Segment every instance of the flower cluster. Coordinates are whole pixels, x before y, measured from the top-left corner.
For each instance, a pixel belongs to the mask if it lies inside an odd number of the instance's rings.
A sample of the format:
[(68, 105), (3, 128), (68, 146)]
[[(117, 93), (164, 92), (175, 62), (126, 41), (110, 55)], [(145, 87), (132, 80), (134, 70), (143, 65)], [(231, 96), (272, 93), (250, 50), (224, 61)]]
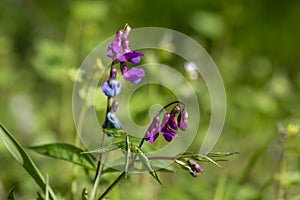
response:
[(134, 84), (140, 83), (141, 78), (146, 75), (145, 74), (143, 69), (137, 68), (134, 67), (128, 70), (126, 62), (129, 62), (133, 64), (137, 64), (141, 61), (140, 57), (145, 55), (144, 54), (140, 52), (132, 51), (130, 48), (130, 44), (128, 38), (129, 32), (130, 34), (131, 29), (127, 24), (124, 29), (125, 30), (119, 30), (116, 35), (112, 44), (108, 46), (108, 51), (107, 56), (112, 58), (114, 61), (114, 63), (120, 63), (121, 69), (122, 74), (124, 78)]
[(197, 177), (197, 174), (202, 172), (203, 171), (199, 164), (195, 161), (193, 160), (188, 160), (188, 164), (190, 168), (190, 173), (193, 177)]
[[(142, 77), (145, 76), (144, 70), (140, 68), (134, 67), (127, 69), (127, 62), (134, 64), (138, 64), (141, 59), (140, 57), (145, 55), (140, 52), (132, 51), (130, 48), (130, 44), (128, 38), (131, 29), (127, 24), (124, 29), (117, 32), (113, 42), (109, 45), (108, 50), (107, 56), (113, 59), (111, 66), (109, 79), (103, 83), (102, 88), (102, 92), (109, 98), (114, 98), (120, 93), (122, 89), (122, 85), (117, 79), (117, 70), (115, 66), (117, 64), (119, 64), (121, 73), (125, 79), (129, 81), (133, 84), (136, 84), (140, 82)], [(123, 129), (123, 127), (115, 113), (118, 106), (118, 102), (114, 99), (112, 105), (109, 105), (107, 110), (106, 119), (103, 125), (103, 128), (110, 129)], [(108, 134), (109, 137), (113, 135)]]
[[(146, 132), (145, 140), (151, 142), (149, 143), (153, 143), (158, 137), (159, 133), (161, 133), (167, 142), (171, 142), (174, 137), (177, 137), (176, 130), (177, 132), (179, 128), (183, 131), (185, 131), (188, 126), (188, 113), (187, 113), (185, 105), (181, 102), (173, 102), (176, 103), (175, 107), (174, 107), (169, 114), (166, 110), (166, 112), (163, 119), (162, 120), (160, 124), (160, 115), (161, 111), (155, 116), (147, 131)], [(174, 103), (172, 103), (163, 108), (164, 111), (167, 106), (173, 105), (172, 104)], [(183, 105), (183, 108), (180, 107), (180, 105)]]

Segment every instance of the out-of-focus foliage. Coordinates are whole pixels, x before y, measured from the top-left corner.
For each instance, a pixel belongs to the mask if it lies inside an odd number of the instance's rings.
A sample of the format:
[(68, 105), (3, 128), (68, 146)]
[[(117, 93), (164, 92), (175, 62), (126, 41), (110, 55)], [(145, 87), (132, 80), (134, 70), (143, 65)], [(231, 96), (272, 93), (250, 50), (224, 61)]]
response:
[[(128, 0), (94, 1), (77, 1), (63, 0), (54, 2), (50, 0), (1, 0), (0, 8), (0, 120), (25, 146), (36, 145), (52, 142), (61, 142), (74, 143), (75, 134), (71, 106), (72, 87), (73, 83), (70, 77), (79, 66), (87, 54), (100, 42), (113, 34), (127, 22), (134, 28), (153, 26), (174, 29), (192, 37), (204, 46), (216, 63), (222, 75), (226, 89), (228, 105), (226, 122), (221, 138), (213, 151), (237, 151), (241, 153), (223, 164), (225, 170), (221, 171), (212, 165), (201, 166), (206, 171), (196, 179), (192, 179), (188, 174), (180, 174), (173, 176), (162, 174), (161, 179), (166, 187), (159, 187), (150, 177), (139, 175), (133, 175), (112, 193), (111, 199), (193, 199), (274, 199), (278, 190), (284, 190), (288, 198), (295, 198), (299, 187), (299, 134), (290, 137), (286, 144), (282, 144), (277, 126), (280, 121), (289, 131), (289, 123), (299, 127), (300, 111), (300, 64), (299, 60), (300, 28), (300, 2), (296, 0), (283, 1), (257, 0), (236, 1), (180, 0), (168, 1), (154, 0), (150, 1)], [(0, 143), (0, 197), (5, 196), (11, 187), (15, 185), (15, 199), (33, 199), (37, 189), (29, 178), (14, 161), (4, 146)], [(63, 195), (68, 197), (71, 179), (71, 165), (32, 154), (36, 162), (49, 177), (49, 181), (54, 190), (59, 188)], [(198, 93), (201, 105), (201, 121), (203, 129), (200, 128), (199, 135), (191, 148), (197, 151), (201, 144), (201, 139), (210, 116), (209, 94), (203, 93), (205, 86), (196, 81), (190, 81), (199, 88)], [(78, 196), (88, 183), (83, 172), (79, 175)], [(131, 111), (137, 114), (136, 119), (143, 123), (141, 107), (138, 106)], [(282, 153), (285, 148), (286, 168), (284, 174), (280, 169), (282, 161)], [(162, 59), (166, 62), (172, 62), (172, 58), (162, 56), (156, 59)], [(137, 98), (142, 94), (136, 93)]]

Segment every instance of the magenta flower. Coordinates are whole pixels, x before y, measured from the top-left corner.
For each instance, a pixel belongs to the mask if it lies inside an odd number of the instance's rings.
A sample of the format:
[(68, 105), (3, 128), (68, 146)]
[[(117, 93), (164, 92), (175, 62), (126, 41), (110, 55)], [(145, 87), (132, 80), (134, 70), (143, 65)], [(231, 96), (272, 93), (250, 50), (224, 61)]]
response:
[(145, 76), (145, 73), (143, 69), (139, 68), (132, 67), (131, 69), (127, 70), (123, 73), (123, 77), (127, 80), (134, 84), (136, 84), (140, 82), (142, 77)]
[(108, 50), (107, 56), (112, 58), (113, 59), (114, 59), (123, 52), (122, 43), (122, 38), (123, 32), (124, 31), (120, 30), (116, 33), (116, 35), (112, 44), (109, 45)]
[(138, 64), (140, 61), (140, 57), (143, 56), (144, 56), (144, 54), (140, 52), (132, 51), (131, 52), (125, 53), (119, 56), (118, 59), (119, 62), (126, 62), (126, 61), (130, 62), (134, 64)]
[(107, 56), (112, 58), (114, 61), (114, 63), (120, 63), (122, 73), (125, 79), (129, 81), (134, 84), (136, 84), (140, 82), (142, 77), (146, 75), (143, 69), (136, 68), (132, 68), (127, 71), (127, 67), (126, 62), (130, 62), (133, 64), (137, 64), (139, 63), (141, 59), (140, 57), (145, 55), (144, 54), (140, 52), (132, 51), (130, 48), (130, 44), (128, 38), (131, 29), (127, 24), (126, 27), (124, 31), (120, 30), (117, 33), (115, 37), (113, 42), (109, 45), (108, 50)]
[(182, 112), (180, 112), (178, 117), (177, 119), (178, 125), (179, 123), (179, 128), (183, 131), (185, 131), (187, 129), (188, 125), (188, 114), (186, 110), (186, 108), (184, 108)]
[(193, 177), (197, 177), (198, 173), (201, 173), (203, 171), (201, 167), (196, 161), (192, 160), (188, 160), (188, 164), (190, 168), (190, 173)]
[(159, 128), (160, 128), (159, 126), (160, 120), (159, 116), (155, 116), (149, 128), (146, 133), (145, 140), (151, 142), (149, 143), (153, 143), (156, 140), (159, 135)]
[(156, 116), (146, 133), (145, 140), (151, 142), (149, 143), (153, 143), (158, 137), (159, 135), (159, 131), (163, 136), (164, 138), (167, 142), (171, 142), (174, 137), (178, 137), (179, 136), (175, 133), (179, 128), (184, 131), (187, 127), (188, 123), (187, 114), (185, 107), (184, 108), (182, 112), (181, 113), (181, 109), (179, 105), (176, 105), (173, 109), (170, 114), (167, 112), (164, 117), (160, 125), (159, 124), (159, 120), (158, 116)]

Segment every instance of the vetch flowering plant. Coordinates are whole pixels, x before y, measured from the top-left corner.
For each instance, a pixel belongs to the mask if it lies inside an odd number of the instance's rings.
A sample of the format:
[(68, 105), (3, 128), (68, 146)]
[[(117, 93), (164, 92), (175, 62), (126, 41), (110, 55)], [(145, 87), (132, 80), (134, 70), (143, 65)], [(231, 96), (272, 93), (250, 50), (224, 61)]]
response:
[[(120, 73), (125, 80), (133, 84), (138, 84), (146, 74), (144, 69), (134, 66), (129, 68), (128, 63), (136, 66), (144, 55), (144, 53), (131, 50), (130, 43), (128, 39), (131, 29), (127, 24), (124, 29), (117, 31), (115, 38), (108, 47), (107, 56), (112, 59), (109, 70), (108, 79), (104, 81), (101, 87), (101, 91), (106, 97), (106, 110), (104, 120), (102, 124), (102, 139), (98, 148), (90, 151), (70, 144), (60, 143), (49, 144), (32, 147), (29, 149), (41, 154), (68, 161), (74, 164), (82, 167), (87, 171), (96, 171), (95, 176), (90, 187), (90, 194), (86, 188), (82, 192), (82, 200), (102, 199), (107, 196), (112, 189), (133, 170), (140, 170), (138, 166), (142, 165), (145, 170), (160, 184), (162, 184), (157, 173), (157, 167), (153, 165), (154, 161), (170, 161), (189, 173), (192, 177), (196, 177), (203, 172), (200, 162), (210, 162), (220, 167), (217, 161), (225, 161), (219, 157), (229, 156), (236, 153), (209, 153), (205, 155), (191, 152), (184, 152), (174, 156), (168, 156), (150, 157), (144, 152), (143, 145), (146, 141), (147, 143), (154, 146), (159, 138), (163, 138), (166, 142), (171, 143), (189, 128), (188, 107), (184, 102), (178, 100), (170, 102), (161, 108), (154, 116), (150, 124), (142, 138), (137, 138), (130, 135), (124, 128), (118, 116), (118, 110), (122, 109), (122, 105), (118, 101), (118, 96), (122, 94), (122, 85), (120, 79)], [(26, 151), (12, 135), (1, 124), (0, 134), (1, 138), (17, 160), (34, 179), (45, 195), (38, 194), (39, 199), (50, 199), (57, 200), (56, 195), (50, 186), (48, 180), (44, 178), (39, 170)], [(105, 159), (103, 155), (107, 158), (110, 152), (121, 148), (125, 156), (125, 160), (122, 166), (123, 171), (104, 191), (98, 198), (97, 192), (103, 176), (109, 174), (108, 171), (117, 171), (105, 165)], [(75, 194), (73, 187), (76, 188), (76, 180), (72, 180), (71, 195)], [(110, 144), (105, 145), (104, 140), (111, 140)], [(13, 195), (13, 188), (9, 195), (9, 200)], [(96, 159), (93, 155), (98, 155)]]

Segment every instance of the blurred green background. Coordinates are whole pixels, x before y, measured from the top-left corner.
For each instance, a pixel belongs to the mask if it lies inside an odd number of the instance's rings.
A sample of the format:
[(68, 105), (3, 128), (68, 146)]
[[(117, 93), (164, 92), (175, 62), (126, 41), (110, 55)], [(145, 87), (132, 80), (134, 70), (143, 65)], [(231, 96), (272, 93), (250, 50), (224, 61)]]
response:
[[(275, 199), (279, 190), (283, 190), (285, 199), (300, 199), (296, 192), (300, 190), (300, 176), (299, 135), (291, 136), (285, 141), (286, 152), (284, 158), (286, 165), (285, 172), (277, 174), (282, 168), (283, 142), (277, 127), (280, 122), (284, 127), (299, 126), (300, 110), (300, 47), (300, 1), (247, 0), (243, 1), (231, 0), (214, 1), (208, 0), (165, 1), (157, 0), (148, 1), (128, 0), (119, 0), (101, 1), (1, 0), (0, 8), (0, 120), (25, 146), (54, 142), (74, 142), (75, 129), (72, 117), (72, 74), (78, 68), (85, 57), (94, 47), (128, 23), (134, 28), (151, 26), (169, 28), (183, 33), (193, 38), (204, 46), (217, 65), (223, 78), (226, 89), (228, 111), (223, 133), (213, 151), (237, 151), (241, 154), (229, 158), (229, 162), (222, 163), (224, 170), (208, 164), (203, 164), (204, 173), (196, 179), (181, 171), (174, 175), (161, 174), (165, 187), (158, 186), (152, 178), (146, 175), (132, 175), (130, 179), (123, 182), (112, 194), (111, 199), (230, 199)], [(4, 145), (0, 142), (0, 198), (4, 197), (9, 189), (15, 184), (17, 199), (33, 199), (38, 189), (32, 180), (7, 151)], [(65, 162), (43, 157), (30, 152), (44, 174), (48, 174), (53, 188), (68, 199), (71, 177), (71, 165)], [(83, 174), (78, 187), (80, 193), (84, 186), (89, 184)], [(197, 140), (190, 149), (199, 149), (201, 142)], [(209, 105), (202, 117), (209, 121)], [(206, 93), (203, 98), (208, 98)]]

